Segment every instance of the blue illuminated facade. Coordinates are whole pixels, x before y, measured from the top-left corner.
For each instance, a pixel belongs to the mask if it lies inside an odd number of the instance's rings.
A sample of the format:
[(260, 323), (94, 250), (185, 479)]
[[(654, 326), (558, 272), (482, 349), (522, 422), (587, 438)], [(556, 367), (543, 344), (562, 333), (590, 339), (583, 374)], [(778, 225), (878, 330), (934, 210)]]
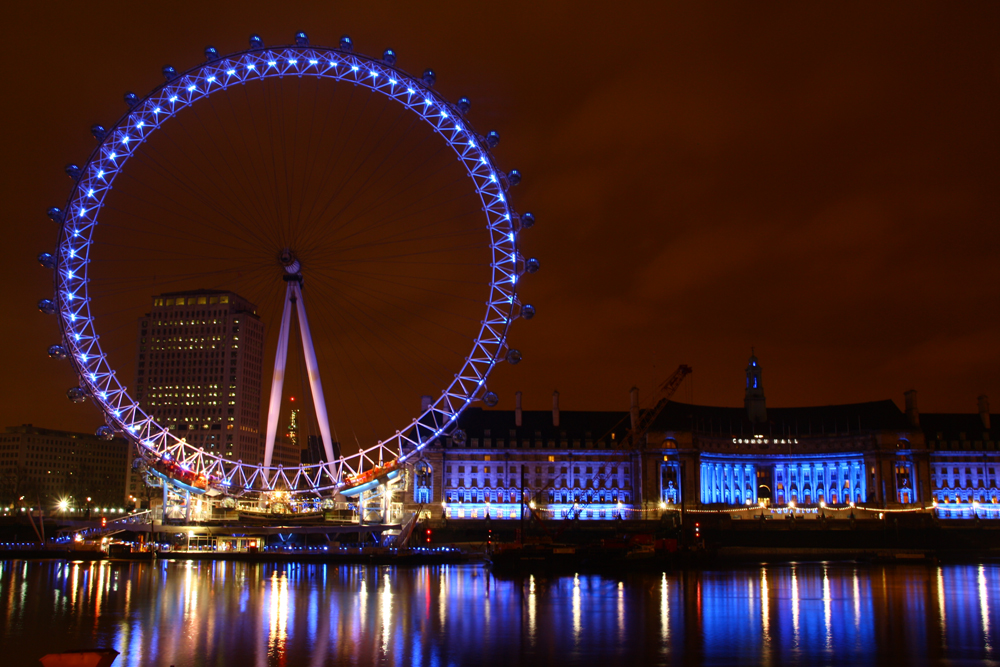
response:
[(736, 457), (714, 454), (705, 454), (701, 456), (700, 483), (700, 500), (701, 504), (756, 505), (760, 503), (758, 479), (768, 478), (774, 480), (770, 496), (774, 503), (780, 505), (791, 502), (803, 505), (823, 503), (830, 505), (867, 502), (863, 455), (857, 454), (778, 456), (767, 458)]
[(638, 417), (638, 412), (559, 412), (557, 398), (552, 411), (508, 411), (471, 409), (462, 416), (463, 442), (448, 438), (434, 443), (423, 454), (424, 473), (408, 492), (408, 501), (446, 518), (521, 518), (522, 502), (547, 519), (658, 519), (669, 510), (724, 511), (764, 507), (807, 512), (846, 510), (936, 512), (940, 518), (1000, 518), (1000, 429), (992, 430), (989, 410), (982, 396), (979, 414), (918, 414), (915, 392), (906, 392), (904, 411), (891, 400), (841, 405), (792, 408), (766, 408), (760, 362), (753, 356), (748, 367), (744, 408), (701, 406), (669, 401), (655, 417), (638, 447), (622, 450), (617, 446)]

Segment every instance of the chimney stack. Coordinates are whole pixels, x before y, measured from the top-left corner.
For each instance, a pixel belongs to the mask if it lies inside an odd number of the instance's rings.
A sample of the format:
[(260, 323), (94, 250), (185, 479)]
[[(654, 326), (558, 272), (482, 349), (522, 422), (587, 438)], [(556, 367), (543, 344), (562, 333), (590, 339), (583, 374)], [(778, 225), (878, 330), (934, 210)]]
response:
[(553, 426), (558, 427), (560, 423), (559, 410), (559, 392), (554, 390), (553, 395), (553, 408), (552, 410)]
[(423, 395), (425, 396), (421, 396), (421, 412), (425, 412), (431, 407), (432, 403), (432, 397), (428, 395)]
[(990, 412), (988, 400), (988, 396), (984, 395), (980, 395), (978, 398), (978, 411), (983, 424), (984, 428), (988, 430), (991, 428), (990, 423)]
[(515, 394), (515, 424), (518, 428), (522, 426), (522, 392), (518, 390)]
[(630, 391), (630, 414), (631, 428), (634, 434), (636, 432), (639, 420), (639, 391), (637, 387), (633, 386)]
[(917, 405), (917, 391), (912, 389), (911, 390), (904, 392), (905, 402), (905, 410), (906, 416), (911, 426), (918, 427), (919, 425), (919, 411)]

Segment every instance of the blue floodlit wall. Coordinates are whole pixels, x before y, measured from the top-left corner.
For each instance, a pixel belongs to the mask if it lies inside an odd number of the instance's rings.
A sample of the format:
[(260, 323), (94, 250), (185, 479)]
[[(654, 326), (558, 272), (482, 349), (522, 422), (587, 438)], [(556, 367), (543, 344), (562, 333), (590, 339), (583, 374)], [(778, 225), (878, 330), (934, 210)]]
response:
[[(632, 518), (634, 510), (621, 504), (599, 503), (585, 505), (556, 503), (551, 505), (536, 507), (533, 511), (549, 519), (611, 520), (619, 518)], [(445, 509), (445, 516), (450, 519), (484, 519), (488, 516), (495, 520), (521, 519), (521, 504), (504, 503), (500, 504), (473, 503), (448, 504)], [(524, 506), (526, 518), (528, 508)]]
[(867, 501), (867, 486), (863, 455), (853, 453), (807, 456), (771, 457), (767, 459), (706, 454), (701, 454), (700, 477), (700, 499), (703, 504), (717, 504), (740, 506), (759, 502), (759, 489), (758, 472), (770, 472), (771, 499), (774, 504), (783, 505), (790, 501), (806, 505), (822, 502), (833, 505), (853, 502), (862, 503)]
[(970, 451), (939, 451), (934, 454), (931, 463), (932, 496), (937, 505), (938, 516), (942, 518), (960, 519), (987, 518), (1000, 518), (1000, 491), (997, 486), (1000, 475), (1000, 460), (994, 452)]

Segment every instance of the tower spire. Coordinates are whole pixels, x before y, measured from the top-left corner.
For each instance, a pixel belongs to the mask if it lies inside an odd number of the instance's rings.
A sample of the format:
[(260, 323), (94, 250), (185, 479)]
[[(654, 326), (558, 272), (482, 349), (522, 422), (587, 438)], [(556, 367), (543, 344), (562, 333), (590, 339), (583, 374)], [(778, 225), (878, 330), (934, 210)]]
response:
[(746, 383), (744, 403), (748, 419), (754, 424), (767, 422), (766, 409), (766, 401), (762, 381), (762, 371), (752, 346), (751, 355), (746, 370)]

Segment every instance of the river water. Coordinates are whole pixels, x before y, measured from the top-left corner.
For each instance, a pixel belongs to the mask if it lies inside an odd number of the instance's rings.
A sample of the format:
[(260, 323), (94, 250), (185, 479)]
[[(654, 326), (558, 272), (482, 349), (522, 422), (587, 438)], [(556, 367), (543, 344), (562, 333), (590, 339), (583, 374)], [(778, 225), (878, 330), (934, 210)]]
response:
[(122, 652), (114, 667), (146, 665), (433, 665), (544, 665), (749, 664), (963, 664), (1000, 661), (1000, 564), (895, 566), (809, 563), (742, 567), (719, 570), (496, 578), (476, 565), (409, 568), (175, 561), (131, 563), (0, 560), (0, 626), (3, 636), (0, 665), (33, 665), (46, 652), (105, 645)]

